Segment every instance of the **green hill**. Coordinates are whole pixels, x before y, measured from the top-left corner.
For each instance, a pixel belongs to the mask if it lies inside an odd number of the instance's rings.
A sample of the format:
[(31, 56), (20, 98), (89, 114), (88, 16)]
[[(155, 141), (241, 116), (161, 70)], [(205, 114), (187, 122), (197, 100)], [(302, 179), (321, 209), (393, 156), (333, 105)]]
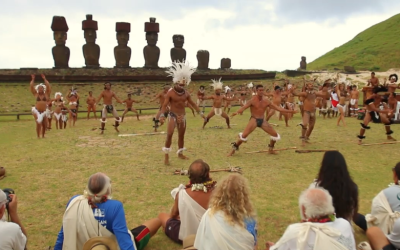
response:
[(332, 69), (336, 68), (343, 69), (344, 66), (353, 66), (357, 70), (385, 71), (391, 68), (400, 68), (400, 13), (388, 19), (375, 25), (360, 33), (350, 41), (343, 45), (334, 49), (307, 65), (307, 69), (312, 70)]

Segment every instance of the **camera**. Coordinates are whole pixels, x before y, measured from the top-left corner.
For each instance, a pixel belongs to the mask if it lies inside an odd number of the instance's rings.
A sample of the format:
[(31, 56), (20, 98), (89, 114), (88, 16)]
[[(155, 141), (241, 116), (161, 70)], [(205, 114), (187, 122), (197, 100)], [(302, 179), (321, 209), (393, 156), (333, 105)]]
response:
[(6, 195), (7, 201), (7, 205), (12, 201), (12, 197), (11, 199), (10, 194), (15, 194), (15, 191), (13, 189), (7, 188), (5, 189), (3, 189), (3, 191)]

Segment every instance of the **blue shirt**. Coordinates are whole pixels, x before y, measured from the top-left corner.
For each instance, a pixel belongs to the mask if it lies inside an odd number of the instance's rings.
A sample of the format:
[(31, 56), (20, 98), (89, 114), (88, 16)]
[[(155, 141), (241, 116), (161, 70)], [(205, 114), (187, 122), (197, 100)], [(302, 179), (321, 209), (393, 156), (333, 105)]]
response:
[(245, 220), (245, 226), (248, 232), (250, 232), (253, 236), (255, 241), (255, 245), (257, 245), (257, 224), (255, 220), (251, 218)]
[[(95, 205), (99, 208), (94, 208), (93, 211), (94, 217), (99, 221), (101, 225), (105, 227), (112, 233), (116, 236), (119, 246), (121, 250), (136, 250), (130, 235), (128, 232), (123, 206), (121, 202), (116, 200), (107, 200), (106, 202), (97, 204)], [(62, 226), (58, 235), (54, 250), (62, 250), (63, 243), (64, 239), (63, 230)], [(67, 205), (68, 206), (72, 199), (78, 196), (78, 194), (70, 199)]]

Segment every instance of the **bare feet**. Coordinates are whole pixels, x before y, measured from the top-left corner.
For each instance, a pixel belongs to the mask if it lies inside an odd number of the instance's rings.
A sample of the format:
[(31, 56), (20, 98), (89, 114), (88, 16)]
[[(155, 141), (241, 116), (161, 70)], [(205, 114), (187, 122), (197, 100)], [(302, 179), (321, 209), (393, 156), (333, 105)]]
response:
[(362, 140), (358, 140), (358, 145), (362, 145)]
[(181, 153), (179, 155), (178, 153), (178, 158), (186, 160), (190, 159), (189, 158), (185, 156)]
[(273, 150), (268, 150), (269, 155), (270, 154), (274, 154), (274, 155), (278, 154), (278, 152)]
[(396, 139), (391, 136), (389, 136), (388, 134), (387, 139), (392, 141), (396, 141)]
[(120, 131), (118, 130), (118, 126), (114, 125), (113, 125), (115, 129), (119, 134)]
[(165, 154), (164, 165), (170, 166), (168, 165), (170, 165), (169, 160), (169, 155), (167, 154)]
[(228, 129), (232, 129), (231, 128), (228, 124)]

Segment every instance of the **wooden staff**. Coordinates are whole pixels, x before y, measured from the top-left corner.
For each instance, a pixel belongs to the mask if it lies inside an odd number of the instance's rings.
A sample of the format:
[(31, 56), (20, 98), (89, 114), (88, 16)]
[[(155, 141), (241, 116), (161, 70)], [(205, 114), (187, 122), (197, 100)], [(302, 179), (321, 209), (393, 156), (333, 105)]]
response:
[(272, 126), (274, 126), (278, 127), (279, 125), (278, 124), (270, 123), (268, 123)]
[(307, 153), (320, 152), (324, 152), (339, 151), (337, 150), (297, 150), (294, 152), (299, 153)]
[(387, 142), (377, 143), (365, 144), (361, 144), (361, 146), (367, 146), (378, 145), (393, 144), (399, 143), (400, 141), (394, 141), (392, 142)]
[(135, 136), (150, 135), (158, 135), (167, 133), (163, 131), (161, 132), (148, 133), (132, 134), (121, 134), (118, 136), (122, 137)]
[[(240, 167), (229, 167), (231, 168), (222, 169), (210, 170), (210, 172), (232, 172), (239, 173), (241, 174), (242, 172)], [(188, 175), (188, 170), (183, 170), (183, 169), (181, 170), (176, 170), (174, 171), (174, 175)]]
[[(290, 147), (288, 148), (275, 149), (272, 151), (281, 151), (293, 149), (297, 149), (297, 147)], [(269, 152), (269, 150), (262, 150), (258, 151), (246, 152), (246, 154), (258, 153)]]

